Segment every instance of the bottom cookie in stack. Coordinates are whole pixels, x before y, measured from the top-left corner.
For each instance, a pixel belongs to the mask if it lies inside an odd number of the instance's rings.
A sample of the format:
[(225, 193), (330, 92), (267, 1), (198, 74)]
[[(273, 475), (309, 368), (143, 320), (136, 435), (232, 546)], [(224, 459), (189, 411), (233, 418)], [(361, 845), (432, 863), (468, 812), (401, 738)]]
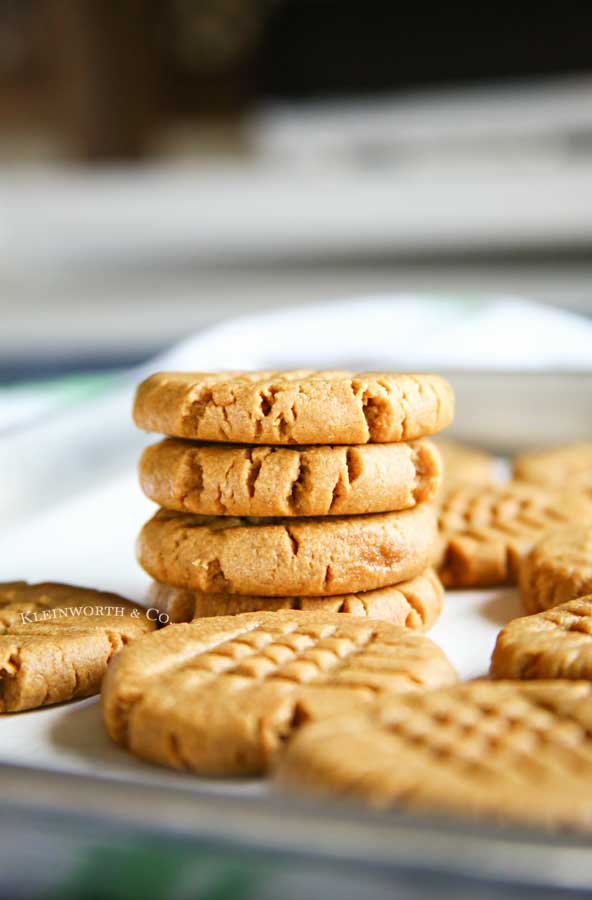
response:
[(147, 603), (164, 615), (163, 621), (174, 623), (187, 622), (206, 617), (262, 611), (297, 610), (309, 612), (340, 613), (386, 621), (394, 625), (415, 630), (426, 631), (434, 625), (442, 611), (444, 590), (438, 577), (432, 569), (426, 569), (423, 573), (412, 579), (391, 586), (369, 591), (330, 596), (310, 597), (297, 596), (285, 597), (246, 596), (226, 593), (208, 593), (183, 589), (156, 582), (150, 586)]

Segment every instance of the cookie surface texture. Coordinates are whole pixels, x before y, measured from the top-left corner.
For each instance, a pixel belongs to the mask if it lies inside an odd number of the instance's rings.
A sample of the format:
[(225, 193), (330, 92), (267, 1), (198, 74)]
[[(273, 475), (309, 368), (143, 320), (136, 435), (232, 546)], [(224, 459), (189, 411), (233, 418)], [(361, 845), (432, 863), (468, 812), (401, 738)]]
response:
[(533, 613), (556, 606), (581, 596), (592, 593), (592, 525), (574, 524), (553, 530), (544, 535), (534, 546), (520, 565), (519, 579), (520, 595), (526, 611)]
[(440, 502), (439, 517), (440, 542), (439, 559), (439, 572), (444, 585), (450, 587), (492, 586), (516, 581), (521, 561), (536, 542), (548, 531), (579, 517), (582, 512), (538, 487), (515, 482), (502, 485), (457, 487), (444, 492)]
[(302, 370), (277, 372), (229, 372), (211, 373), (161, 372), (150, 377), (139, 386), (134, 405), (134, 422), (142, 429), (171, 436), (198, 440), (262, 444), (357, 444), (408, 441), (435, 433), (448, 425), (453, 417), (454, 401), (450, 385), (439, 376)]
[(362, 516), (288, 519), (254, 519), (227, 517), (207, 517), (161, 510), (143, 527), (138, 540), (138, 557), (143, 568), (157, 581), (175, 586), (212, 593), (273, 596), (326, 596), (370, 590), (391, 585), (418, 575), (431, 564), (436, 544), (436, 517), (430, 505), (422, 504), (411, 510)]
[(380, 808), (405, 806), (431, 812), (446, 811), (473, 817), (489, 816), (499, 820), (518, 820), (546, 826), (592, 827), (592, 686), (585, 682), (556, 681), (543, 682), (479, 681), (378, 702), (362, 710), (307, 725), (289, 743), (278, 761), (277, 782), (292, 788), (349, 797)]
[(30, 585), (25, 582), (0, 583), (0, 713), (16, 712), (95, 694), (99, 691), (102, 678), (110, 660), (125, 644), (154, 630), (154, 624), (146, 617), (144, 609), (116, 595), (87, 589), (52, 583)]
[(259, 774), (267, 770), (282, 743), (305, 723), (392, 693), (408, 692), (455, 682), (455, 672), (441, 650), (426, 637), (385, 623), (338, 615), (282, 611), (206, 619), (186, 624), (170, 625), (118, 655), (109, 669), (102, 692), (104, 722), (111, 737), (134, 754), (150, 761), (211, 776)]
[(332, 597), (290, 597), (278, 598), (194, 592), (154, 582), (149, 590), (147, 605), (166, 614), (173, 623), (186, 622), (205, 617), (232, 615), (257, 611), (298, 610), (306, 612), (341, 613), (382, 620), (401, 627), (424, 631), (428, 630), (438, 619), (442, 611), (444, 591), (436, 573), (430, 569), (413, 579), (389, 587), (353, 594), (339, 595)]
[(139, 468), (141, 488), (151, 500), (168, 509), (207, 515), (260, 516), (313, 516), (359, 514), (407, 509), (432, 499), (439, 487), (441, 466), (438, 452), (431, 442), (391, 444), (372, 444), (355, 447), (242, 447), (223, 445), (203, 445), (177, 439), (168, 439), (145, 449)]
[(592, 680), (592, 594), (535, 614), (512, 620), (499, 633), (491, 660), (491, 675), (496, 678), (531, 679), (548, 679), (555, 678)]

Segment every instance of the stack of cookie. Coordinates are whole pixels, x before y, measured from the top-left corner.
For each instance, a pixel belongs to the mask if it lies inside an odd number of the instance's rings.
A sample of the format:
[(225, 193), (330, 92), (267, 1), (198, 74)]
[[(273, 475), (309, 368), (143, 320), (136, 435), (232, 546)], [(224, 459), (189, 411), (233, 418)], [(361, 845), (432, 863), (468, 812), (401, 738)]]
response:
[(431, 504), (440, 480), (440, 460), (435, 446), (421, 439), (446, 427), (453, 416), (453, 397), (449, 385), (438, 376), (296, 371), (247, 373), (159, 373), (146, 380), (138, 389), (133, 416), (138, 427), (168, 436), (145, 451), (140, 462), (140, 481), (145, 494), (162, 507), (140, 532), (139, 562), (155, 581), (150, 601), (176, 622), (207, 616), (286, 609), (352, 613), (414, 628), (429, 628), (442, 608), (442, 588), (431, 567), (436, 539), (436, 519)]

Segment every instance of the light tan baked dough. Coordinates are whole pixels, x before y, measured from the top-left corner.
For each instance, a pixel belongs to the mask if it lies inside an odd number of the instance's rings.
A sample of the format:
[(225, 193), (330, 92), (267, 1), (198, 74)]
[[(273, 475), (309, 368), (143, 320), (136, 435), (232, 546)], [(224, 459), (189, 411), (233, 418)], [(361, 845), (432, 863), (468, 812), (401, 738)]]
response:
[(365, 592), (327, 597), (287, 597), (279, 598), (206, 593), (190, 591), (153, 582), (148, 592), (147, 605), (166, 614), (172, 623), (185, 622), (210, 616), (233, 615), (248, 612), (288, 609), (312, 612), (344, 613), (360, 617), (383, 620), (400, 627), (426, 631), (439, 619), (443, 604), (444, 590), (435, 572), (429, 569), (416, 578), (388, 587)]
[(256, 519), (225, 517), (207, 517), (161, 510), (143, 527), (138, 540), (138, 558), (144, 569), (157, 581), (179, 587), (207, 592), (262, 596), (332, 596), (384, 587), (419, 575), (432, 562), (436, 540), (436, 515), (429, 505), (422, 504), (411, 510), (362, 516), (301, 519)]
[(386, 443), (412, 440), (440, 431), (452, 421), (454, 405), (452, 390), (445, 380), (435, 375), (414, 375), (387, 373), (352, 373), (345, 371), (298, 371), (223, 372), (218, 373), (162, 372), (151, 376), (139, 386), (134, 405), (134, 421), (142, 429), (171, 436), (209, 441), (267, 444), (345, 444)]
[(145, 610), (116, 595), (67, 585), (49, 583), (30, 585), (25, 582), (0, 583), (0, 713), (10, 713), (65, 701), (98, 693), (103, 675), (110, 660), (125, 644), (153, 630), (155, 626), (145, 615)]
[(448, 439), (438, 439), (436, 445), (441, 455), (443, 466), (443, 485), (445, 489), (466, 484), (488, 485), (496, 482), (496, 459), (492, 455), (464, 444)]
[(537, 614), (516, 619), (508, 623), (499, 633), (491, 660), (491, 675), (496, 678), (531, 679), (563, 678), (592, 680), (592, 594), (546, 610)]
[(585, 682), (555, 681), (523, 683), (481, 681), (380, 701), (359, 710), (307, 725), (293, 737), (278, 761), (277, 783), (296, 789), (355, 798), (376, 807), (406, 806), (424, 811), (451, 811), (474, 817), (490, 816), (500, 820), (517, 820), (546, 826), (591, 827), (592, 819), (592, 686)]
[(213, 776), (258, 774), (266, 771), (282, 743), (306, 722), (360, 706), (375, 697), (453, 683), (456, 674), (441, 650), (425, 636), (381, 622), (340, 615), (282, 611), (212, 618), (168, 626), (121, 653), (109, 668), (102, 692), (104, 721), (111, 737), (134, 754), (152, 762)]
[(571, 482), (586, 481), (592, 488), (592, 442), (579, 442), (526, 453), (515, 458), (513, 462), (514, 478), (541, 485), (549, 488), (560, 488), (567, 487)]
[(575, 524), (561, 527), (548, 532), (534, 546), (521, 562), (519, 572), (519, 585), (521, 598), (526, 610), (531, 613), (550, 608), (592, 592), (592, 520), (589, 525)]
[(517, 579), (520, 561), (546, 532), (573, 520), (585, 520), (590, 514), (590, 508), (569, 504), (560, 497), (535, 486), (516, 482), (501, 485), (456, 487), (444, 492), (440, 501), (439, 519), (440, 545), (438, 560), (439, 575), (446, 587), (490, 586), (513, 582)]
[(168, 439), (149, 447), (143, 453), (139, 467), (140, 482), (145, 495), (167, 509), (207, 515), (260, 516), (314, 516), (360, 514), (407, 509), (433, 498), (440, 484), (440, 459), (437, 449), (429, 442), (366, 445), (354, 447), (244, 447), (215, 444), (205, 445), (177, 439)]

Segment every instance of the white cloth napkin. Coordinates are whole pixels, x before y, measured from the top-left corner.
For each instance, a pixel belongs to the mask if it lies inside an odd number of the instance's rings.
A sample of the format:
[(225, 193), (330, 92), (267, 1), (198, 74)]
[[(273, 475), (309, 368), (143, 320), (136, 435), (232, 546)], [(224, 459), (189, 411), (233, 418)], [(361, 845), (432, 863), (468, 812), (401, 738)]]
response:
[(237, 318), (193, 336), (156, 360), (158, 364), (203, 370), (221, 368), (344, 367), (362, 370), (434, 370), (573, 371), (592, 370), (592, 321), (578, 315), (513, 297), (462, 300), (443, 297), (399, 295), (356, 299), (319, 305), (282, 309), (275, 312)]

